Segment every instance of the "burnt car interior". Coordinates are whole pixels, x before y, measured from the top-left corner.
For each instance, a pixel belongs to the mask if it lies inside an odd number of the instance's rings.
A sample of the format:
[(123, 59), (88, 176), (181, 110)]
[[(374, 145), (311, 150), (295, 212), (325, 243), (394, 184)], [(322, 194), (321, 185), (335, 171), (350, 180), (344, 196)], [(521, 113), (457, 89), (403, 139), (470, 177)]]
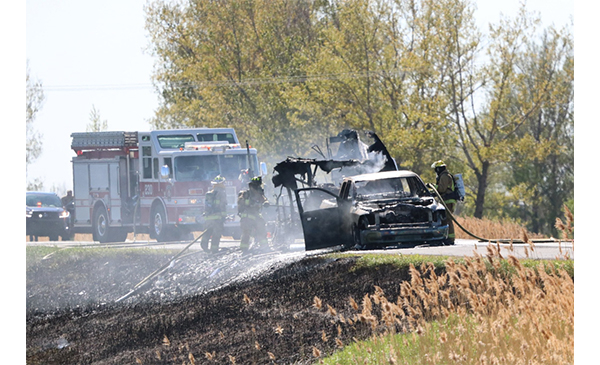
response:
[(418, 203), (430, 204), (433, 200), (433, 197), (422, 183), (421, 185), (418, 180), (409, 177), (407, 178), (403, 177), (401, 178), (396, 178), (379, 180), (357, 181), (354, 182), (355, 195), (353, 196), (357, 201), (372, 200), (398, 199), (411, 200)]

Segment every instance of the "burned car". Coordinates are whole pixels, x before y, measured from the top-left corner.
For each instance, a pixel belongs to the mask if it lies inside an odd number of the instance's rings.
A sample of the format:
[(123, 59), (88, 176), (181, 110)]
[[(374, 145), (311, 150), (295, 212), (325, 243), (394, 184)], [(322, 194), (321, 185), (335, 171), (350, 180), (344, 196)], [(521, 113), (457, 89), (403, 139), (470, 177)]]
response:
[(423, 243), (440, 244), (447, 238), (448, 226), (442, 224), (446, 214), (444, 206), (436, 201), (419, 176), (412, 171), (389, 171), (353, 176), (345, 178), (337, 195), (328, 190), (316, 187), (303, 188), (295, 190), (297, 204), (303, 231), (306, 250), (311, 250), (341, 245), (361, 249), (410, 246)]
[(345, 129), (336, 135), (326, 139), (326, 147), (323, 151), (317, 144), (311, 147), (320, 156), (317, 158), (289, 157), (275, 166), (272, 180), (274, 188), (280, 188), (279, 193), (274, 195), (275, 204), (270, 205), (273, 211), (268, 225), (273, 238), (271, 243), (285, 250), (298, 239), (303, 239), (302, 225), (296, 208), (297, 204), (294, 193), (299, 187), (318, 187), (338, 195), (340, 185), (345, 177), (378, 172), (399, 170), (396, 162), (389, 153), (382, 140), (373, 131), (367, 131), (364, 135), (373, 142), (369, 145), (363, 142), (358, 131), (349, 129)]
[(57, 241), (59, 236), (64, 240), (69, 240), (72, 236), (72, 231), (70, 221), (70, 214), (68, 210), (63, 207), (61, 200), (57, 194), (48, 192), (26, 192), (26, 234), (35, 239), (39, 236), (48, 236), (50, 241)]

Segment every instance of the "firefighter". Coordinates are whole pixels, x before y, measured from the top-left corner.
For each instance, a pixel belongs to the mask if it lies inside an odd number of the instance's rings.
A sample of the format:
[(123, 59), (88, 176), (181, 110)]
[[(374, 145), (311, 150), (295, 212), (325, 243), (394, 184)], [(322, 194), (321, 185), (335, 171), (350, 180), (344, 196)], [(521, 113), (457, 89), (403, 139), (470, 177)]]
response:
[[(227, 214), (226, 212), (227, 200), (225, 188), (225, 178), (218, 175), (211, 183), (213, 188), (206, 194), (205, 201), (205, 217), (206, 229), (201, 241), (201, 246), (204, 251), (215, 253), (219, 250), (220, 239), (222, 235)], [(209, 240), (211, 240), (211, 246), (209, 251)]]
[(240, 192), (238, 199), (238, 214), (240, 217), (241, 239), (240, 248), (245, 252), (249, 251), (250, 243), (250, 237), (253, 236), (260, 250), (268, 250), (268, 243), (267, 238), (266, 223), (261, 213), (262, 207), (268, 205), (268, 201), (264, 194), (261, 177), (255, 177), (250, 180), (248, 189)]
[(73, 202), (74, 198), (72, 194), (72, 190), (68, 190), (67, 193), (67, 195), (61, 198), (61, 200), (63, 207), (68, 207), (71, 202)]
[(67, 195), (61, 198), (61, 202), (64, 208), (68, 211), (70, 215), (69, 218), (69, 223), (71, 229), (74, 221), (74, 216), (75, 210), (74, 199), (72, 190), (68, 190)]
[[(450, 213), (454, 213), (456, 202), (456, 188), (453, 177), (449, 172), (446, 165), (442, 160), (438, 160), (430, 166), (436, 171), (436, 183), (434, 186), (442, 198)], [(455, 245), (455, 234), (454, 225), (450, 215), (447, 214), (445, 220), (441, 223), (449, 225), (448, 237), (444, 242), (445, 245)]]

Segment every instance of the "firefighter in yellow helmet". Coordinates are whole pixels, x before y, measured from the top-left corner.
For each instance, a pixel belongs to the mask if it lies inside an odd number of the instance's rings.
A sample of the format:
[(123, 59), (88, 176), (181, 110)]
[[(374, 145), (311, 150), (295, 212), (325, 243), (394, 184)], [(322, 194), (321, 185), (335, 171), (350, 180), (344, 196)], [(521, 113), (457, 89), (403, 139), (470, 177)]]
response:
[(248, 189), (241, 192), (238, 197), (238, 214), (240, 217), (241, 239), (240, 248), (247, 253), (250, 247), (250, 238), (254, 236), (255, 242), (260, 250), (268, 250), (267, 232), (266, 229), (266, 223), (261, 213), (263, 206), (268, 205), (268, 201), (264, 194), (261, 177), (255, 177), (250, 180)]
[[(215, 253), (219, 250), (220, 239), (224, 229), (224, 225), (227, 215), (226, 211), (227, 201), (225, 186), (225, 178), (218, 175), (211, 183), (213, 188), (206, 194), (205, 201), (205, 218), (206, 230), (201, 240), (201, 246), (204, 251)], [(209, 240), (211, 240), (211, 246), (209, 251)]]
[[(456, 198), (454, 197), (456, 188), (453, 176), (449, 172), (446, 165), (442, 160), (438, 160), (430, 166), (436, 171), (436, 183), (434, 186), (444, 201), (450, 213), (453, 213), (456, 205)], [(449, 225), (448, 237), (444, 242), (445, 245), (455, 245), (455, 233), (453, 221), (447, 213), (445, 220), (441, 223)]]

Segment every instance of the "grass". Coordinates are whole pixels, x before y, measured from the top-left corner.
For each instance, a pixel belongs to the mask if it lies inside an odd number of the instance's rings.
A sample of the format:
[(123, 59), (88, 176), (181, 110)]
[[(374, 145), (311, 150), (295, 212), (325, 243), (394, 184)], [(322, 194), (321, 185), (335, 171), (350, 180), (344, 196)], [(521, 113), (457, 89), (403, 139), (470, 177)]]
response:
[[(316, 347), (311, 348), (315, 362), (326, 364), (560, 364), (574, 363), (574, 263), (572, 259), (546, 261), (529, 259), (519, 260), (509, 254), (502, 258), (494, 245), (488, 245), (487, 256), (452, 258), (440, 256), (369, 254), (361, 255), (352, 270), (375, 269), (381, 265), (393, 265), (408, 272), (409, 280), (398, 282), (402, 293), (396, 298), (387, 298), (381, 288), (375, 287), (373, 293), (365, 293), (363, 298), (349, 298), (344, 312), (352, 311), (353, 315), (341, 317), (342, 308), (334, 308), (315, 297), (310, 305), (314, 311), (325, 312), (326, 321), (334, 320), (338, 324), (334, 333), (322, 332), (323, 342), (335, 343), (339, 350), (332, 354), (327, 355)], [(538, 238), (518, 226), (464, 218), (461, 224), (479, 236), (494, 238)], [(94, 249), (67, 249), (55, 253), (57, 259), (67, 260), (74, 255), (101, 255), (122, 254), (128, 250)], [(27, 247), (27, 262), (40, 260), (57, 249), (44, 247)], [(362, 341), (346, 336), (347, 330), (358, 325), (368, 331), (368, 340)], [(333, 254), (338, 258), (347, 254)], [(572, 222), (569, 232), (572, 237)]]
[[(470, 217), (462, 217), (458, 216), (457, 220), (467, 231), (471, 232), (477, 236), (492, 240), (497, 239), (511, 239), (527, 241), (530, 239), (536, 239), (547, 238), (542, 235), (530, 232), (517, 223), (512, 221), (499, 221), (487, 219), (481, 219)], [(455, 228), (456, 238), (465, 239), (472, 239), (472, 238), (455, 224)]]
[[(401, 295), (391, 300), (376, 286), (373, 294), (366, 294), (360, 305), (352, 298), (347, 305), (354, 310), (354, 317), (346, 319), (337, 334), (339, 351), (318, 361), (325, 364), (560, 364), (574, 363), (574, 273), (572, 260), (554, 261), (518, 260), (513, 255), (504, 260), (491, 249), (486, 257), (478, 256), (444, 260), (445, 273), (437, 275), (440, 257), (426, 263), (428, 258), (418, 257), (412, 258), (396, 257), (398, 266), (408, 265), (411, 279), (400, 283)], [(372, 333), (367, 341), (342, 342), (345, 326), (362, 326), (368, 326)], [(364, 257), (362, 265), (373, 265), (390, 260), (377, 257)], [(329, 313), (338, 313), (332, 308)]]
[(162, 249), (138, 248), (121, 248), (117, 249), (108, 247), (76, 247), (62, 248), (46, 246), (26, 246), (26, 270), (36, 265), (41, 261), (52, 256), (52, 261), (53, 265), (61, 265), (73, 262), (78, 260), (92, 258), (102, 258), (107, 259), (118, 257), (127, 257), (128, 255), (138, 257), (141, 255), (158, 255), (162, 256), (166, 254), (176, 254), (180, 250)]
[[(82, 233), (75, 233), (73, 237), (72, 241), (93, 242), (93, 238), (92, 234)], [(128, 234), (126, 239), (131, 241), (135, 238), (138, 241), (146, 241), (150, 239), (148, 234), (140, 233), (136, 235), (135, 236), (132, 232), (128, 233)], [(38, 241), (49, 241), (49, 237), (45, 236), (38, 237)], [(30, 237), (26, 234), (26, 242), (31, 242)]]
[[(437, 268), (443, 268), (445, 260), (449, 257), (443, 256), (431, 256), (414, 254), (416, 255), (406, 255), (400, 254), (396, 255), (392, 254), (376, 254), (366, 253), (361, 255), (351, 270), (356, 271), (362, 269), (374, 269), (378, 266), (383, 265), (392, 265), (401, 269), (404, 268), (408, 268), (410, 264), (417, 266), (419, 266), (424, 263), (431, 263)], [(335, 257), (357, 256), (354, 254), (350, 254), (340, 253), (338, 254), (330, 254)]]

